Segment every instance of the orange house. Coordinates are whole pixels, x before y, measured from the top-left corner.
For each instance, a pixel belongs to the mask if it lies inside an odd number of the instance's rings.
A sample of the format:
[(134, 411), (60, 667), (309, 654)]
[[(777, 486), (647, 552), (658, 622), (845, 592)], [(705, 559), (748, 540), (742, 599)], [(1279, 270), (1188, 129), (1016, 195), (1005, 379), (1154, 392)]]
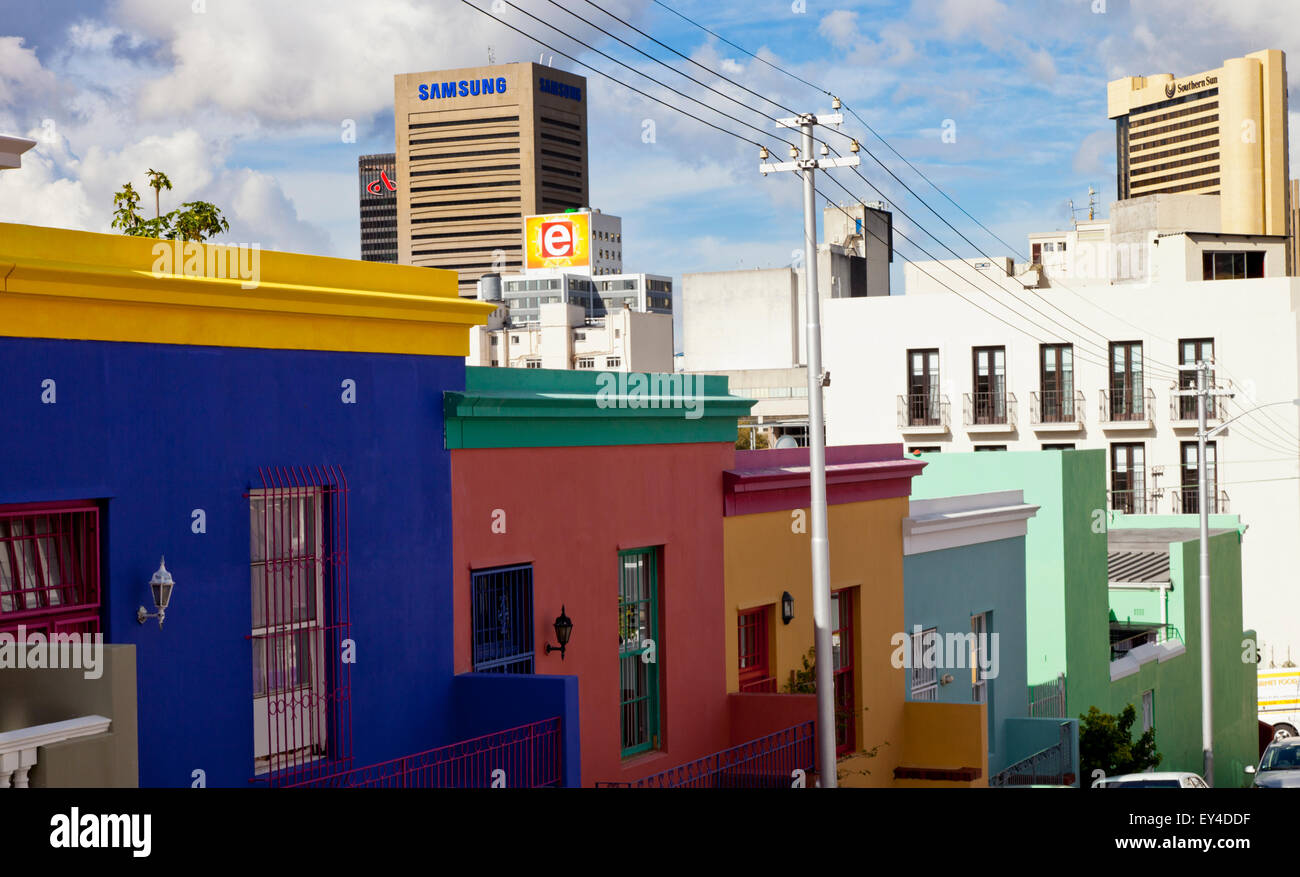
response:
[[(904, 632), (903, 519), (908, 516), (911, 481), (926, 464), (904, 456), (902, 444), (828, 447), (826, 453), (837, 750), (841, 786), (982, 786), (987, 784), (986, 707), (972, 704), (905, 703), (905, 670), (897, 657), (897, 636)], [(814, 674), (808, 449), (737, 451), (735, 467), (724, 473), (724, 569), (727, 681), (729, 692), (767, 693), (774, 697), (811, 691)]]

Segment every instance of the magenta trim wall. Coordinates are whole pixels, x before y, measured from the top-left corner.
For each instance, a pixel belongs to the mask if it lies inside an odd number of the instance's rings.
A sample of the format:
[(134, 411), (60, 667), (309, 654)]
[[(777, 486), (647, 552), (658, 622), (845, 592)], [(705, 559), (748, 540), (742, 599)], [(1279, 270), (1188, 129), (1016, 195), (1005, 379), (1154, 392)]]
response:
[[(806, 508), (811, 504), (809, 477), (809, 450), (804, 448), (737, 451), (735, 468), (723, 472), (724, 516)], [(837, 504), (909, 496), (911, 492), (911, 479), (920, 474), (926, 463), (905, 457), (903, 444), (877, 444), (869, 445), (833, 446), (826, 449), (827, 504)]]

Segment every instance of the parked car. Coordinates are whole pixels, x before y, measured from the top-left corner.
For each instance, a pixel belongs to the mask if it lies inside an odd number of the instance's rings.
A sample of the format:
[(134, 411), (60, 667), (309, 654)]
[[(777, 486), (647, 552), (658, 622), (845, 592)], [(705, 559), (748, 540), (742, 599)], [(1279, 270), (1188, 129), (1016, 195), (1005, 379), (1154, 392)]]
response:
[(1094, 785), (1098, 788), (1209, 788), (1200, 775), (1188, 772), (1145, 772), (1104, 778)]
[(1254, 776), (1251, 788), (1280, 788), (1291, 787), (1300, 788), (1300, 737), (1279, 734), (1265, 751), (1257, 768), (1253, 766), (1246, 767), (1246, 773)]

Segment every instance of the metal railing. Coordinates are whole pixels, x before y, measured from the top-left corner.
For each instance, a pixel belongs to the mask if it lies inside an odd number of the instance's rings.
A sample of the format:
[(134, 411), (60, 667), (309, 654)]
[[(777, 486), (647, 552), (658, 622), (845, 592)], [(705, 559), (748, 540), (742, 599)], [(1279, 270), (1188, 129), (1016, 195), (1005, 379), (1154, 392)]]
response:
[(1029, 716), (1037, 718), (1064, 718), (1066, 713), (1066, 676), (1062, 673), (1052, 682), (1029, 685)]
[(1112, 662), (1122, 658), (1135, 648), (1144, 645), (1164, 642), (1175, 639), (1184, 642), (1178, 628), (1171, 624), (1160, 625), (1114, 642), (1110, 644)]
[(1037, 424), (1082, 422), (1086, 400), (1083, 391), (1068, 392), (1054, 391), (1032, 391), (1031, 396), (1031, 423)]
[[(1197, 396), (1178, 396), (1171, 393), (1170, 406), (1170, 421), (1195, 422), (1199, 420)], [(1218, 420), (1222, 413), (1218, 410), (1216, 397), (1210, 394), (1206, 401), (1207, 421)], [(1171, 385), (1171, 391), (1196, 389), (1195, 382), (1188, 386)], [(1210, 390), (1223, 390), (1222, 386), (1211, 381)]]
[(494, 780), (516, 788), (558, 786), (561, 781), (561, 721), (559, 716), (380, 763), (330, 774), (291, 784), (285, 787), (344, 788), (486, 788), (492, 786)]
[(1113, 511), (1119, 511), (1129, 514), (1149, 514), (1154, 512), (1154, 498), (1146, 488), (1145, 469), (1133, 469), (1125, 473), (1130, 476), (1132, 487), (1121, 489), (1107, 489), (1108, 507)]
[(1100, 418), (1102, 423), (1113, 423), (1155, 421), (1155, 391), (1149, 388), (1140, 394), (1130, 388), (1119, 391), (1113, 391), (1105, 389), (1100, 391)]
[[(1197, 488), (1171, 488), (1173, 514), (1199, 514), (1199, 492)], [(1207, 505), (1209, 514), (1229, 514), (1229, 496), (1225, 490), (1214, 491), (1210, 489)]]
[(794, 772), (799, 769), (811, 774), (815, 766), (815, 722), (809, 721), (716, 753), (633, 782), (597, 782), (596, 787), (655, 788), (792, 788), (794, 781)]
[(1071, 727), (1070, 722), (1060, 722), (1057, 743), (1039, 751), (1011, 765), (991, 777), (989, 781), (989, 787), (1005, 787), (1031, 785), (1073, 785), (1077, 774), (1074, 767)]
[(964, 423), (966, 427), (986, 425), (1004, 425), (1014, 428), (1017, 424), (1017, 401), (1013, 392), (980, 392), (963, 394), (964, 400)]
[(898, 428), (903, 429), (914, 427), (942, 427), (946, 429), (950, 426), (950, 403), (947, 396), (939, 394), (912, 394), (897, 396)]

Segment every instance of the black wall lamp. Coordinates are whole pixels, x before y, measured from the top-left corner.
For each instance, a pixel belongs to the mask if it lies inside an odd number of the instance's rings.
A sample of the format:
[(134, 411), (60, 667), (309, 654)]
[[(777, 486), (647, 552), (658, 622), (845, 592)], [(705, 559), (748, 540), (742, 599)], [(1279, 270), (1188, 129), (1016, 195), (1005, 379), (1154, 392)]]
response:
[(782, 597), (781, 603), (782, 609), (782, 623), (787, 625), (794, 619), (794, 599), (788, 591), (784, 591)]
[(564, 603), (560, 614), (555, 620), (554, 625), (555, 635), (560, 645), (554, 646), (549, 643), (546, 644), (545, 650), (548, 655), (553, 651), (560, 651), (562, 660), (564, 660), (566, 647), (570, 639), (573, 626), (572, 620), (566, 615)]

